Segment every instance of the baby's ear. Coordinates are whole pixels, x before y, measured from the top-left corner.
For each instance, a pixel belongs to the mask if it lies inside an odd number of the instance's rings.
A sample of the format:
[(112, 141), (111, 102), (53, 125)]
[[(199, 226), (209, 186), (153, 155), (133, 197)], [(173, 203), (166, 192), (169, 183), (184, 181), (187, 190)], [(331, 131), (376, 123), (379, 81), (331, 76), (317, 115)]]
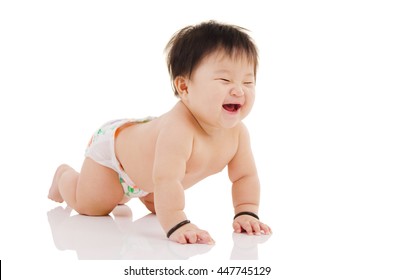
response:
[(187, 86), (188, 79), (182, 76), (177, 76), (174, 81), (174, 85), (177, 92), (181, 98), (188, 94), (188, 84)]

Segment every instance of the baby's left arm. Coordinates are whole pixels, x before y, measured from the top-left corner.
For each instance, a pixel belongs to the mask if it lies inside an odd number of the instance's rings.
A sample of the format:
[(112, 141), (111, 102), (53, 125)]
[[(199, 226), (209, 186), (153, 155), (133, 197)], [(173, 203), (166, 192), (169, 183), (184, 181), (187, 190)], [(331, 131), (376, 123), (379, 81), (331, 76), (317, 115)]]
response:
[(250, 144), (249, 134), (245, 126), (241, 124), (239, 135), (238, 149), (234, 157), (228, 164), (228, 169), (229, 177), (232, 183), (232, 194), (234, 210), (236, 218), (234, 219), (233, 226), (235, 232), (239, 233), (243, 231), (247, 232), (249, 234), (254, 234), (258, 235), (262, 232), (269, 235), (271, 232), (270, 228), (266, 225), (259, 221), (258, 215), (260, 192), (260, 186), (257, 171)]

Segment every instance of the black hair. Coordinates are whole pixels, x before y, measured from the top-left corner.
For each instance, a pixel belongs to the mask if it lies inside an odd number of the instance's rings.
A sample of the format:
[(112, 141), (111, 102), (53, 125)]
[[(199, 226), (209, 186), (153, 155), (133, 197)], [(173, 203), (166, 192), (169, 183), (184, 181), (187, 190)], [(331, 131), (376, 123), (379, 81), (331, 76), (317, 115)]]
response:
[[(215, 21), (207, 21), (194, 26), (188, 26), (175, 33), (168, 43), (165, 49), (167, 53), (167, 65), (172, 83), (177, 76), (185, 76), (190, 77), (194, 68), (198, 65), (204, 57), (220, 49), (224, 50), (229, 56), (237, 55), (241, 55), (245, 54), (249, 61), (254, 64), (254, 74), (256, 74), (258, 63), (258, 51), (256, 45), (247, 33), (248, 29), (233, 25), (219, 23)], [(179, 95), (174, 86), (175, 96)]]

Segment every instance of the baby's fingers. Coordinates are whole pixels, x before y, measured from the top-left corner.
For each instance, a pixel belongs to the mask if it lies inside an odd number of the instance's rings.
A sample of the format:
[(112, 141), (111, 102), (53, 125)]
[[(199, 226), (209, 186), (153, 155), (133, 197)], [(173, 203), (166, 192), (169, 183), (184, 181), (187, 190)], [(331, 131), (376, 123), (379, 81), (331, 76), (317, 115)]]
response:
[(198, 236), (197, 243), (202, 244), (206, 244), (211, 245), (215, 244), (215, 242), (211, 237), (209, 234), (210, 233), (205, 232), (201, 231), (203, 232), (200, 232), (196, 235)]
[(261, 235), (261, 231), (265, 234), (271, 234), (271, 229), (266, 225), (256, 220), (256, 221), (236, 222), (233, 223), (233, 227), (235, 232), (238, 233), (245, 232), (250, 235), (254, 234), (257, 235)]
[(186, 231), (184, 234), (184, 239), (187, 241), (184, 243), (195, 244), (195, 243), (202, 244), (207, 244), (212, 245), (215, 243), (214, 241), (207, 232), (203, 231), (198, 232), (194, 231)]
[(248, 234), (250, 235), (253, 234), (254, 229), (253, 225), (249, 222), (245, 222), (241, 224), (241, 227), (243, 230), (244, 231)]
[(181, 244), (187, 244), (188, 242), (188, 241), (185, 234), (173, 234), (170, 238), (170, 240), (174, 241)]
[(189, 243), (192, 244), (197, 243), (198, 239), (198, 237), (195, 231), (186, 231), (184, 234), (184, 238), (185, 238), (187, 242), (185, 243)]
[(268, 235), (268, 234), (272, 234), (272, 231), (270, 227), (265, 224), (261, 223), (260, 226), (261, 229), (264, 233)]
[(236, 233), (240, 233), (242, 232), (242, 228), (240, 224), (241, 223), (235, 222), (233, 224), (233, 228)]
[(236, 222), (234, 222), (233, 225), (234, 230), (236, 233), (240, 233), (245, 232), (248, 234), (252, 234), (253, 232), (253, 228), (250, 224), (249, 222), (242, 223)]
[(254, 221), (256, 222), (251, 222), (252, 229), (255, 234), (257, 235), (261, 235), (261, 229), (262, 231), (261, 224), (259, 221)]
[(212, 245), (216, 243), (214, 241), (207, 232), (203, 231), (188, 230), (183, 233), (178, 233), (175, 237), (175, 233), (170, 239), (181, 244), (207, 244)]

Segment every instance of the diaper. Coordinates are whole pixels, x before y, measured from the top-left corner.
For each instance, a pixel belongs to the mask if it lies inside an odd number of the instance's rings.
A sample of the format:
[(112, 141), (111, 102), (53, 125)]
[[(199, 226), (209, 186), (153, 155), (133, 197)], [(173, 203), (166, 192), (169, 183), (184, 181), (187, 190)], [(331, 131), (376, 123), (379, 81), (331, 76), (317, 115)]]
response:
[(127, 123), (139, 123), (148, 122), (154, 118), (149, 117), (144, 119), (121, 119), (107, 122), (94, 133), (85, 151), (85, 156), (104, 166), (110, 168), (119, 174), (119, 181), (123, 188), (125, 195), (129, 197), (142, 197), (147, 195), (148, 193), (138, 188), (125, 172), (121, 166), (115, 154), (115, 134), (117, 129)]

